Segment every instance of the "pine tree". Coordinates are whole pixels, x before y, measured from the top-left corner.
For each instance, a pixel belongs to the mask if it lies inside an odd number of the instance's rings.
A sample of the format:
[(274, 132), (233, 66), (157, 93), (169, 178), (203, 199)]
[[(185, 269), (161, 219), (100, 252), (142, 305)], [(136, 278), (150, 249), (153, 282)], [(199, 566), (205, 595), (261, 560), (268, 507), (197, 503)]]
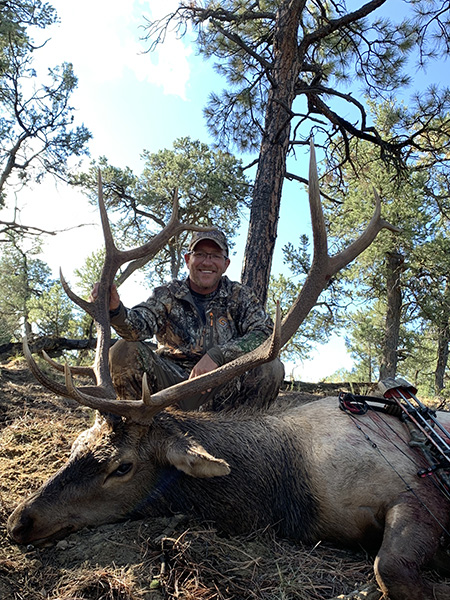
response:
[[(301, 174), (289, 171), (287, 159), (290, 153), (299, 153), (312, 135), (323, 150), (329, 169), (341, 173), (343, 167), (351, 158), (350, 143), (353, 138), (370, 142), (384, 160), (399, 169), (409, 160), (411, 153), (433, 150), (438, 142), (449, 138), (450, 122), (447, 115), (450, 101), (449, 90), (436, 87), (413, 94), (408, 109), (401, 112), (397, 130), (386, 136), (375, 127), (368, 117), (368, 101), (381, 102), (406, 88), (411, 81), (408, 71), (414, 58), (422, 68), (431, 60), (448, 53), (450, 45), (449, 4), (441, 0), (404, 0), (397, 2), (395, 13), (380, 12), (387, 0), (353, 3), (350, 11), (343, 1), (327, 3), (317, 0), (306, 2), (299, 0), (261, 0), (251, 3), (241, 0), (207, 1), (203, 5), (185, 2), (164, 19), (148, 23), (147, 34), (151, 49), (164, 38), (168, 27), (184, 32), (190, 22), (196, 32), (199, 51), (206, 57), (214, 59), (216, 68), (225, 77), (227, 86), (221, 94), (213, 93), (205, 112), (210, 129), (220, 144), (258, 152), (257, 166), (242, 280), (251, 286), (265, 303), (276, 237), (284, 177), (305, 181)], [(442, 135), (437, 142), (434, 135), (437, 121)]]

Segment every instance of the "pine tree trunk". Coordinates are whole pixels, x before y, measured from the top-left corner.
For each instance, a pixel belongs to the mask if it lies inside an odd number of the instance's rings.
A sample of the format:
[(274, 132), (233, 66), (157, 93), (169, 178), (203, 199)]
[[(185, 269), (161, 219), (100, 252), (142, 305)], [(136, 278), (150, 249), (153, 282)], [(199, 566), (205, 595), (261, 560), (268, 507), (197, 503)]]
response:
[(438, 354), (435, 372), (434, 374), (435, 384), (435, 393), (440, 394), (444, 388), (444, 378), (449, 356), (450, 334), (450, 286), (447, 281), (444, 294), (444, 305), (442, 311), (442, 316), (439, 324), (438, 325)]
[[(286, 158), (289, 147), (291, 108), (296, 95), (295, 86), (297, 85), (301, 62), (298, 44), (298, 32), (299, 18), (304, 2), (298, 0), (284, 1), (278, 11), (274, 34), (274, 62), (271, 71), (272, 82), (268, 97), (265, 119), (265, 125), (254, 188), (249, 227), (242, 274), (242, 282), (252, 288), (264, 304), (266, 303), (272, 260), (276, 239), (282, 189), (286, 167)], [(261, 256), (268, 257), (266, 261), (261, 261)]]
[(372, 345), (369, 341), (369, 349), (368, 368), (368, 377), (367, 381), (369, 382), (372, 382), (373, 370), (373, 362), (372, 349)]
[(444, 377), (448, 361), (449, 353), (450, 333), (449, 320), (443, 327), (439, 329), (438, 340), (438, 355), (435, 373), (435, 392), (439, 395), (444, 388)]
[(399, 253), (392, 252), (387, 254), (387, 310), (385, 324), (385, 332), (383, 348), (383, 354), (380, 366), (380, 380), (390, 377), (395, 377), (397, 368), (399, 335), (400, 329), (402, 301), (401, 275), (403, 268), (405, 257)]

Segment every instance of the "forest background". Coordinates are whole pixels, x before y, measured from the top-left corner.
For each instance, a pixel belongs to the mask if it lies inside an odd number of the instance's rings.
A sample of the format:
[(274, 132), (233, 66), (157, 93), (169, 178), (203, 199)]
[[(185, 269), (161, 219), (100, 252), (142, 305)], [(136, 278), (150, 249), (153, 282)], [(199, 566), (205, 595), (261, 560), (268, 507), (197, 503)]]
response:
[[(196, 45), (196, 35), (187, 19), (164, 31), (165, 41), (147, 54), (153, 39), (146, 39), (149, 24), (177, 9), (178, 2), (80, 2), (76, 4), (53, 1), (60, 20), (53, 24), (54, 14), (49, 11), (44, 27), (26, 27), (36, 49), (23, 55), (32, 58), (32, 70), (22, 80), (24, 97), (35, 97), (23, 109), (39, 108), (36, 83), (46, 81), (49, 66), (59, 87), (46, 118), (65, 114), (64, 132), (47, 159), (8, 174), (8, 159), (17, 127), (8, 126), (8, 87), (12, 82), (10, 62), (3, 72), (2, 145), (3, 237), (0, 278), (3, 292), (1, 302), (2, 340), (5, 344), (19, 338), (26, 323), (35, 333), (66, 337), (84, 335), (89, 325), (74, 313), (54, 282), (59, 266), (86, 293), (94, 278), (101, 243), (93, 199), (92, 171), (102, 165), (108, 199), (124, 242), (135, 243), (138, 233), (145, 238), (149, 229), (129, 207), (149, 181), (154, 185), (153, 210), (159, 217), (168, 211), (167, 191), (197, 164), (196, 177), (206, 179), (206, 172), (219, 174), (208, 182), (209, 218), (235, 236), (230, 277), (240, 279), (255, 168), (240, 169), (254, 160), (259, 133), (255, 130), (255, 148), (243, 138), (225, 140), (216, 126), (221, 109), (217, 100), (204, 115), (212, 91), (218, 94), (229, 84), (225, 67), (219, 73)], [(386, 138), (401, 140), (427, 138), (429, 146), (418, 144), (406, 155), (399, 179), (397, 165), (381, 160), (378, 146), (358, 136), (333, 147), (334, 169), (327, 170), (330, 159), (316, 122), (315, 139), (324, 162), (322, 182), (332, 247), (338, 250), (372, 214), (371, 186), (381, 192), (385, 217), (403, 230), (401, 239), (384, 233), (354, 265), (335, 278), (288, 351), (288, 370), (296, 379), (317, 380), (328, 376), (335, 379), (376, 380), (386, 357), (386, 332), (393, 331), (389, 311), (396, 301), (400, 319), (394, 350), (396, 371), (441, 394), (447, 371), (449, 333), (448, 244), (448, 95), (445, 78), (448, 45), (444, 33), (430, 27), (428, 48), (411, 45), (401, 31), (383, 57), (386, 81), (379, 81), (379, 97), (364, 96), (356, 75), (356, 62), (333, 61), (333, 76), (367, 104), (369, 119)], [(287, 171), (298, 174), (285, 180), (268, 299), (269, 309), (278, 297), (286, 308), (302, 284), (310, 259), (310, 230), (306, 191), (307, 141), (314, 128), (305, 126), (301, 144), (291, 146)], [(150, 269), (125, 282), (121, 294), (128, 306), (146, 297), (149, 288), (176, 270), (183, 239), (174, 253), (173, 247)], [(444, 2), (374, 2), (369, 22), (388, 16), (401, 21), (416, 9), (436, 10), (430, 24), (448, 21)], [(222, 5), (235, 11), (275, 8), (286, 3), (228, 3)], [(42, 5), (37, 2), (2, 2), (2, 35), (6, 36), (6, 9)], [(185, 200), (205, 193), (190, 180), (185, 181)], [(359, 119), (357, 100), (351, 112), (347, 103), (341, 116), (348, 122)], [(347, 142), (352, 160), (336, 169)], [(166, 172), (164, 194), (157, 183), (162, 172)], [(348, 1), (349, 10), (355, 10), (364, 3)], [(387, 37), (381, 20), (374, 30)], [(226, 141), (238, 158), (226, 155)], [(236, 175), (223, 186), (226, 173)], [(57, 74), (54, 66), (67, 61)], [(398, 296), (388, 299), (388, 290)], [(333, 3), (340, 10), (345, 3)]]

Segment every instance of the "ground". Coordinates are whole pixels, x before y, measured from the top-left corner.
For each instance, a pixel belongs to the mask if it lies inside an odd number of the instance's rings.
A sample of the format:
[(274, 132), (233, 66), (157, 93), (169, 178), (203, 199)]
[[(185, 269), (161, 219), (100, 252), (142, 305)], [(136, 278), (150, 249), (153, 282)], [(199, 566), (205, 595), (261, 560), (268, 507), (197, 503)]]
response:
[[(381, 594), (374, 589), (371, 558), (363, 554), (325, 545), (303, 547), (275, 538), (270, 531), (259, 532), (247, 537), (223, 537), (205, 523), (195, 523), (183, 516), (109, 525), (76, 533), (48, 548), (20, 547), (10, 541), (6, 533), (6, 520), (18, 501), (36, 489), (66, 461), (72, 440), (92, 422), (93, 412), (79, 406), (73, 401), (59, 398), (45, 391), (32, 377), (22, 362), (13, 362), (0, 367), (0, 596), (4, 600), (155, 600), (178, 598), (197, 600), (321, 600), (339, 597), (354, 598), (352, 591), (370, 585), (371, 592), (359, 594), (358, 598), (377, 600)], [(312, 388), (307, 391), (314, 396), (325, 395), (324, 389)]]

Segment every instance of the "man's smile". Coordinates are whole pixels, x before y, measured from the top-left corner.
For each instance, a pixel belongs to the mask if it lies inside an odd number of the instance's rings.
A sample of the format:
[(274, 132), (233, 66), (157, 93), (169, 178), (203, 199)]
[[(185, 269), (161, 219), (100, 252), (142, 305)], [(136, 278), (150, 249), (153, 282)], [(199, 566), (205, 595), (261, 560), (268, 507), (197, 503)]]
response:
[(229, 259), (224, 255), (222, 250), (216, 243), (209, 240), (201, 240), (195, 247), (195, 251), (185, 255), (185, 259), (189, 270), (189, 278), (191, 287), (195, 292), (205, 294), (211, 293), (216, 290), (220, 282), (221, 277), (225, 272), (229, 264)]

